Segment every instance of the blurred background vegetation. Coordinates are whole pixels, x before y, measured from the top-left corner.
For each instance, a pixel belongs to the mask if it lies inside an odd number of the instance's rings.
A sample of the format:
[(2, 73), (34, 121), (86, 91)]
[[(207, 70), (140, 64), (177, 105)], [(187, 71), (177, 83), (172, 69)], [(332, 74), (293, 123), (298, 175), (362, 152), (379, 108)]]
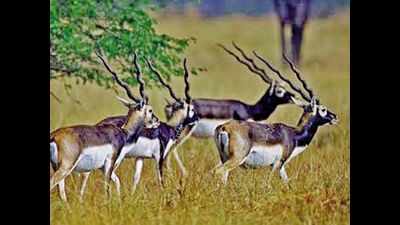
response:
[[(250, 16), (262, 16), (268, 14), (273, 13), (273, 0), (245, 0), (247, 1), (239, 0), (192, 0), (156, 0), (157, 4), (177, 13), (184, 13), (189, 8), (195, 8), (204, 17), (215, 17), (233, 14), (242, 14)], [(335, 14), (335, 12), (348, 8), (350, 4), (350, 0), (312, 0), (311, 17), (327, 17)]]

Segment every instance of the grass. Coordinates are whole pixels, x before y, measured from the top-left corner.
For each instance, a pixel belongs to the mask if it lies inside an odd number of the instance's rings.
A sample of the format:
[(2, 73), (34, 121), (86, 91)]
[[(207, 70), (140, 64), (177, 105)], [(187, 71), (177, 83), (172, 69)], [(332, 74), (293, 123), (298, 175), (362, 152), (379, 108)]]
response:
[[(301, 69), (309, 84), (327, 107), (338, 115), (340, 122), (337, 126), (327, 126), (320, 129), (309, 148), (288, 165), (287, 172), (290, 178), (290, 189), (280, 181), (278, 174), (274, 175), (271, 188), (267, 187), (266, 180), (271, 168), (252, 170), (237, 169), (231, 174), (229, 185), (225, 188), (217, 187), (220, 178), (211, 176), (209, 172), (218, 162), (218, 155), (212, 140), (199, 140), (189, 139), (179, 150), (190, 175), (185, 179), (181, 179), (174, 160), (172, 160), (172, 168), (166, 172), (166, 189), (161, 192), (157, 185), (154, 168), (154, 163), (150, 160), (146, 161), (139, 189), (133, 196), (128, 194), (132, 183), (133, 167), (133, 160), (126, 160), (117, 172), (122, 182), (122, 202), (105, 203), (102, 174), (98, 172), (93, 173), (89, 180), (85, 201), (81, 204), (78, 200), (79, 177), (74, 175), (67, 179), (67, 195), (69, 199), (70, 211), (59, 199), (56, 190), (51, 195), (51, 224), (208, 224), (349, 224), (349, 180), (350, 112), (349, 89), (349, 12), (345, 11), (331, 18), (310, 21), (306, 29), (302, 65)], [(279, 40), (277, 23), (274, 17), (264, 17), (252, 18), (238, 15), (209, 20), (203, 20), (194, 14), (180, 16), (159, 16), (158, 31), (181, 37), (195, 36), (198, 42), (189, 49), (187, 54), (189, 65), (206, 67), (209, 71), (190, 78), (192, 86), (191, 91), (193, 97), (227, 98), (240, 99), (247, 102), (255, 102), (264, 92), (267, 87), (260, 79), (252, 74), (217, 47), (215, 43), (222, 43), (228, 46), (232, 40), (248, 51), (255, 49), (292, 78), (295, 78), (282, 64), (279, 57)], [(51, 90), (64, 101), (60, 104), (51, 96), (51, 130), (64, 126), (83, 123), (92, 124), (108, 116), (124, 114), (126, 110), (115, 99), (115, 93), (90, 85), (73, 87), (71, 95), (82, 103), (77, 105), (67, 97), (60, 81), (52, 81)], [(266, 122), (283, 122), (294, 125), (300, 116), (301, 110), (293, 106), (281, 106)], [(162, 110), (167, 92), (159, 89), (150, 91), (150, 100), (160, 118), (165, 118)], [(174, 77), (172, 84), (177, 93), (183, 95), (183, 80)]]

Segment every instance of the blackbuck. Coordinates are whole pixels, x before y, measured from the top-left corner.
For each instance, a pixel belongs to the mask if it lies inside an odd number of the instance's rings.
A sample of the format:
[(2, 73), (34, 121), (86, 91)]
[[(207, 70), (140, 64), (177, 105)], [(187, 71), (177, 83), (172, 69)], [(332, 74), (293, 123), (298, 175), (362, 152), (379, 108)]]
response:
[[(200, 119), (198, 124), (194, 129), (192, 136), (196, 138), (210, 138), (214, 136), (214, 131), (217, 126), (226, 122), (232, 119), (249, 120), (259, 121), (267, 119), (275, 110), (280, 105), (293, 103), (294, 98), (294, 94), (289, 91), (282, 85), (268, 75), (265, 70), (256, 65), (255, 61), (244, 53), (245, 52), (236, 44), (232, 42), (233, 47), (239, 52), (244, 59), (242, 59), (236, 54), (222, 45), (219, 45), (223, 50), (233, 57), (240, 63), (244, 65), (253, 73), (260, 77), (269, 87), (261, 97), (255, 104), (248, 104), (239, 100), (223, 99), (204, 99), (206, 98), (193, 99), (193, 106)], [(172, 103), (168, 103), (164, 110), (166, 115), (167, 119), (171, 118), (174, 113), (181, 108), (179, 101), (176, 101)], [(184, 173), (185, 169), (176, 151), (174, 151), (174, 155), (180, 168)]]
[(299, 64), (300, 59), (301, 55), (301, 45), (302, 45), (304, 29), (308, 19), (310, 11), (311, 0), (274, 0), (274, 8), (279, 20), (280, 26), (281, 50), (283, 55), (287, 54), (285, 31), (285, 26), (288, 25), (291, 27), (291, 38), (290, 43), (292, 60), (295, 64)]
[(50, 160), (52, 168), (54, 171), (50, 179), (50, 191), (58, 184), (61, 199), (67, 201), (65, 190), (65, 178), (72, 172), (76, 172), (83, 175), (83, 179), (80, 194), (80, 198), (82, 199), (88, 177), (91, 171), (98, 169), (102, 170), (105, 176), (106, 193), (110, 195), (109, 179), (112, 179), (116, 185), (117, 192), (120, 193), (120, 183), (119, 179), (113, 171), (114, 164), (124, 145), (127, 140), (131, 142), (137, 139), (138, 133), (147, 125), (151, 125), (159, 121), (153, 114), (152, 108), (148, 103), (148, 99), (144, 92), (144, 84), (140, 77), (140, 70), (136, 63), (137, 57), (134, 53), (134, 60), (136, 68), (136, 78), (139, 82), (141, 99), (134, 96), (131, 92), (127, 84), (120, 80), (117, 75), (102, 55), (100, 51), (95, 52), (105, 67), (112, 75), (114, 79), (121, 87), (125, 89), (126, 93), (132, 102), (121, 98), (117, 98), (128, 108), (127, 119), (121, 127), (110, 124), (94, 125), (79, 125), (57, 129), (50, 134)]
[[(310, 143), (315, 135), (319, 127), (325, 124), (337, 124), (337, 116), (320, 103), (301, 77), (299, 72), (285, 55), (284, 58), (289, 64), (292, 70), (308, 92), (309, 98), (302, 92), (301, 93), (305, 101), (295, 100), (297, 104), (303, 108), (303, 113), (296, 128), (280, 123), (267, 124), (240, 120), (232, 120), (217, 127), (215, 133), (214, 139), (220, 155), (221, 164), (216, 167), (215, 172), (222, 175), (222, 180), (225, 185), (227, 183), (229, 172), (240, 166), (247, 168), (253, 168), (267, 166), (272, 166), (272, 173), (278, 168), (281, 179), (287, 184), (288, 178), (285, 167), (292, 159), (304, 151)], [(296, 91), (301, 91), (297, 87)]]
[[(189, 74), (186, 63), (186, 59), (184, 59), (184, 64), (185, 100), (177, 98), (171, 87), (166, 83), (163, 80), (159, 72), (152, 65), (148, 59), (146, 61), (150, 69), (158, 78), (161, 84), (168, 89), (171, 96), (176, 101), (176, 105), (179, 105), (179, 109), (175, 111), (171, 118), (169, 118), (168, 123), (160, 122), (158, 126), (154, 128), (144, 128), (138, 135), (137, 142), (126, 142), (117, 159), (115, 165), (116, 170), (124, 158), (136, 158), (135, 167), (135, 173), (133, 177), (133, 185), (132, 192), (134, 192), (140, 180), (144, 159), (152, 159), (156, 161), (156, 167), (158, 180), (161, 187), (163, 186), (163, 164), (169, 153), (185, 141), (195, 126), (198, 120), (197, 115), (191, 102), (191, 98), (189, 94), (189, 85), (188, 78)], [(118, 126), (124, 123), (127, 118), (126, 116), (118, 116), (104, 119), (98, 123), (98, 125), (111, 123)]]

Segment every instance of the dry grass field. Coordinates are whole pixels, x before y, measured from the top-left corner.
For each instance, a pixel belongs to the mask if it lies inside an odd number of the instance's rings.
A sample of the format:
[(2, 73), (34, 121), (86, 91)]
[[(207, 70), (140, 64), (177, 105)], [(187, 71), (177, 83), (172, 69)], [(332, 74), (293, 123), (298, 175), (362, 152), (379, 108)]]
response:
[[(80, 179), (75, 175), (66, 179), (70, 210), (60, 200), (56, 190), (51, 193), (50, 221), (52, 225), (65, 224), (71, 225), (78, 224), (169, 224), (173, 225), (206, 224), (317, 224), (349, 224), (350, 193), (349, 182), (350, 121), (349, 114), (350, 110), (349, 87), (350, 78), (349, 39), (349, 12), (345, 11), (329, 18), (310, 21), (306, 29), (301, 70), (309, 84), (327, 107), (338, 115), (340, 121), (338, 125), (322, 127), (307, 150), (291, 162), (286, 168), (291, 182), (289, 188), (281, 182), (277, 173), (273, 176), (271, 188), (267, 186), (266, 179), (270, 172), (270, 168), (251, 170), (239, 169), (232, 171), (228, 187), (217, 187), (220, 179), (209, 174), (218, 161), (218, 154), (212, 140), (198, 140), (190, 139), (178, 150), (189, 172), (189, 176), (182, 180), (174, 160), (170, 169), (166, 173), (166, 188), (161, 192), (157, 185), (155, 174), (155, 164), (150, 160), (146, 161), (139, 188), (134, 195), (129, 195), (133, 172), (134, 160), (125, 160), (117, 172), (122, 182), (122, 199), (120, 203), (114, 199), (111, 203), (105, 203), (102, 174), (98, 170), (90, 177), (84, 203), (79, 203), (78, 198)], [(191, 78), (191, 92), (193, 97), (230, 98), (253, 103), (262, 95), (268, 86), (216, 46), (216, 42), (229, 46), (232, 40), (248, 51), (255, 49), (294, 80), (294, 75), (281, 63), (279, 47), (278, 25), (275, 17), (258, 17), (232, 16), (207, 20), (202, 19), (193, 14), (177, 16), (158, 16), (157, 30), (178, 37), (196, 36), (197, 42), (189, 48), (187, 54), (189, 65), (205, 67), (209, 70)], [(60, 104), (51, 97), (51, 130), (64, 126), (76, 124), (92, 124), (108, 116), (125, 114), (126, 110), (116, 99), (114, 91), (102, 89), (94, 85), (73, 86), (72, 97), (78, 99), (82, 104), (76, 104), (68, 97), (60, 81), (51, 81), (51, 90), (64, 101)], [(266, 122), (283, 122), (295, 126), (302, 111), (294, 106), (280, 106)], [(164, 96), (168, 96), (166, 90), (154, 89), (149, 91), (151, 102), (160, 118), (164, 119)], [(172, 84), (177, 93), (183, 95), (183, 79), (174, 77)]]

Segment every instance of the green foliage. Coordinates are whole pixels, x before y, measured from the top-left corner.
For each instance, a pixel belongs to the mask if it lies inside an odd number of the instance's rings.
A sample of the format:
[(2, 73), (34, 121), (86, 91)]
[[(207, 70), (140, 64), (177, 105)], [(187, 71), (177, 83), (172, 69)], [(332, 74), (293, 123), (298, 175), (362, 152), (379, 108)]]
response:
[[(133, 51), (137, 52), (146, 84), (157, 82), (156, 77), (150, 73), (145, 63), (144, 57), (151, 59), (161, 73), (169, 79), (172, 76), (183, 76), (182, 60), (184, 52), (194, 38), (179, 39), (165, 34), (160, 34), (155, 31), (154, 26), (157, 22), (147, 14), (145, 10), (156, 7), (148, 0), (121, 0), (117, 1), (107, 0), (102, 1), (92, 0), (50, 0), (50, 59), (51, 69), (50, 80), (65, 77), (75, 78), (77, 84), (84, 84), (88, 82), (94, 82), (103, 87), (110, 87), (111, 77), (104, 69), (94, 54), (96, 43), (102, 48), (110, 63), (122, 78), (130, 85), (136, 85), (137, 81), (130, 76), (133, 71), (132, 55)], [(193, 67), (192, 71), (196, 73), (199, 69)], [(68, 89), (69, 84), (64, 87)]]

